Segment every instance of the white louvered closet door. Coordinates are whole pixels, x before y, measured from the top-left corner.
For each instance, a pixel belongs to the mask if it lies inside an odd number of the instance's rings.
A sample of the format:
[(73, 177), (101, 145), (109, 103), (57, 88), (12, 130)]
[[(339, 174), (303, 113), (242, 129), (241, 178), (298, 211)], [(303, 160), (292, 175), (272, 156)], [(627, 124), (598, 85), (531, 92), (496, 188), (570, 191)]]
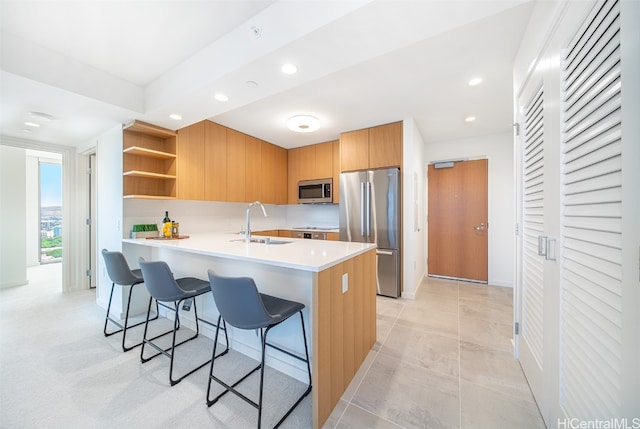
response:
[(565, 52), (563, 72), (562, 204), (561, 226), (562, 242), (560, 340), (560, 408), (567, 417), (591, 420), (622, 416), (622, 320), (623, 295), (622, 270), (622, 176), (620, 13), (618, 1), (607, 1), (597, 5)]
[(544, 401), (543, 385), (544, 363), (543, 348), (544, 286), (544, 260), (540, 255), (541, 251), (539, 238), (544, 234), (545, 186), (544, 92), (540, 81), (534, 80), (523, 93), (520, 110), (522, 129), (519, 151), (522, 175), (520, 179), (522, 232), (521, 251), (522, 263), (521, 286), (521, 321), (519, 343), (520, 361), (533, 392), (538, 401)]

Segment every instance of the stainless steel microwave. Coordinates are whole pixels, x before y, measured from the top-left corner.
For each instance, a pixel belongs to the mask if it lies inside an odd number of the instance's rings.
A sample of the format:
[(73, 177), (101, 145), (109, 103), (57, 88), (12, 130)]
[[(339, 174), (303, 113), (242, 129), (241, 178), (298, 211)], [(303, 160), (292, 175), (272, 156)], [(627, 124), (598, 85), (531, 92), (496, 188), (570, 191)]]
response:
[(298, 184), (298, 204), (324, 204), (333, 202), (332, 194), (333, 182), (331, 178), (326, 179), (310, 180), (300, 181)]

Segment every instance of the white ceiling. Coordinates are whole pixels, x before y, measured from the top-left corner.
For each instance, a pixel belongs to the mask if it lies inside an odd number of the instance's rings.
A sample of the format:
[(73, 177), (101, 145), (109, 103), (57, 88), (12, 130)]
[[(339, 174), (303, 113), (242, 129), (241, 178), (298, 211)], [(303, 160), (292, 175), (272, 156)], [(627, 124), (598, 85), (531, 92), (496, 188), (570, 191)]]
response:
[[(425, 141), (450, 140), (510, 131), (512, 120), (512, 64), (532, 9), (532, 2), (513, 0), (408, 1), (232, 0), (207, 1), (1, 0), (0, 79), (0, 131), (2, 135), (73, 146), (85, 145), (102, 132), (136, 118), (175, 130), (206, 118), (287, 148), (337, 139), (339, 133), (413, 117)], [(323, 122), (319, 131), (308, 134), (293, 133), (286, 128), (285, 119), (296, 114), (313, 114)], [(279, 67), (287, 61), (299, 67), (296, 75), (284, 75)], [(56, 118), (48, 123), (28, 114), (41, 111)], [(24, 121), (42, 122), (42, 126), (26, 134)], [(484, 80), (480, 86), (468, 87), (468, 79), (480, 75)], [(216, 93), (229, 95), (228, 103), (213, 100)], [(180, 122), (168, 118), (172, 112), (184, 116)], [(475, 123), (464, 123), (465, 116), (477, 116)], [(259, 85), (252, 89), (245, 82), (254, 81)]]

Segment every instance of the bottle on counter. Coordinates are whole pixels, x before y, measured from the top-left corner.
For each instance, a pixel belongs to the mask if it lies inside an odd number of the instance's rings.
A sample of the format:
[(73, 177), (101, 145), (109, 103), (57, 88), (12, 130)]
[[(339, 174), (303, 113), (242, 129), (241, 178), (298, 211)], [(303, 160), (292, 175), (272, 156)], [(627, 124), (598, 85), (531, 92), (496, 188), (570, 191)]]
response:
[(179, 223), (174, 221), (172, 221), (172, 237), (176, 239), (179, 238)]
[(170, 218), (169, 219), (168, 211), (165, 211), (165, 216), (163, 220), (163, 225), (162, 229), (163, 235), (166, 238), (171, 238), (172, 236), (172, 226)]

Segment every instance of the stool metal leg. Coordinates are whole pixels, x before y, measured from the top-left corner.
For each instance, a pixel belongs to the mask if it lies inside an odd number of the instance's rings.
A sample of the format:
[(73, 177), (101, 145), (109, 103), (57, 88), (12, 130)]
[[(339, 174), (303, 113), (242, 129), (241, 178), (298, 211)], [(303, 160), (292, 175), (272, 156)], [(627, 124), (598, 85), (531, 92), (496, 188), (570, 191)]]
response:
[[(133, 287), (143, 282), (132, 283), (128, 298), (124, 322), (124, 325), (118, 321), (110, 317), (110, 312), (115, 284), (114, 282), (112, 284), (105, 321), (104, 330), (103, 330), (105, 337), (107, 337), (115, 334), (121, 332), (123, 333), (122, 346), (123, 351), (126, 352), (142, 344), (142, 341), (131, 346), (126, 347), (126, 335), (128, 329), (139, 326), (145, 323), (144, 321), (129, 326), (128, 323), (130, 308), (131, 298), (133, 294)], [(107, 331), (109, 321), (120, 329), (110, 332)], [(159, 317), (158, 305), (156, 301), (156, 316), (149, 320), (155, 320)]]
[[(264, 374), (266, 351), (266, 347), (270, 346), (287, 354), (295, 358), (306, 362), (309, 379), (309, 383), (308, 387), (278, 422), (274, 427), (274, 429), (279, 427), (297, 406), (312, 390), (312, 377), (306, 337), (306, 333), (302, 311), (299, 311), (302, 327), (305, 350), (305, 358), (303, 358), (280, 348), (267, 343), (267, 335), (270, 329), (279, 324), (268, 326), (261, 334), (261, 360), (260, 364), (251, 370), (230, 386), (213, 374), (218, 334), (221, 321), (221, 315), (218, 319), (218, 326), (215, 337), (206, 398), (207, 406), (210, 407), (229, 391), (233, 393), (254, 407), (258, 410), (258, 421), (257, 428), (261, 429), (261, 424), (263, 397)], [(235, 389), (235, 387), (256, 371), (261, 369), (260, 376), (259, 399), (257, 403)], [(211, 384), (213, 379), (226, 389), (214, 398), (210, 400)]]

